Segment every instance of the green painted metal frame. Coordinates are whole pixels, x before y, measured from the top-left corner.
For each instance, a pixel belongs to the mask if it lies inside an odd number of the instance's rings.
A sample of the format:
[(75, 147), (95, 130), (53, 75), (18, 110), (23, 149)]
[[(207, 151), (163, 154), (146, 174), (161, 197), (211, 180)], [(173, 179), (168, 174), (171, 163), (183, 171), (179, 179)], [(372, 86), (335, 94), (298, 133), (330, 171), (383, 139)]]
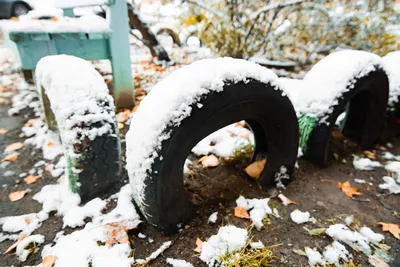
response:
[[(130, 58), (129, 31), (130, 31), (127, 11), (127, 6), (125, 0), (110, 0), (107, 2), (109, 6), (107, 16), (110, 26), (111, 32), (93, 32), (89, 33), (81, 32), (63, 32), (59, 33), (37, 32), (9, 32), (7, 42), (18, 55), (23, 70), (34, 70), (38, 61), (45, 56), (52, 55), (67, 54), (89, 60), (109, 59), (111, 61), (113, 73), (113, 95), (115, 100), (115, 104), (118, 109), (125, 108), (132, 108), (134, 105), (134, 91)], [(64, 8), (64, 15), (69, 16), (73, 16), (73, 7)]]

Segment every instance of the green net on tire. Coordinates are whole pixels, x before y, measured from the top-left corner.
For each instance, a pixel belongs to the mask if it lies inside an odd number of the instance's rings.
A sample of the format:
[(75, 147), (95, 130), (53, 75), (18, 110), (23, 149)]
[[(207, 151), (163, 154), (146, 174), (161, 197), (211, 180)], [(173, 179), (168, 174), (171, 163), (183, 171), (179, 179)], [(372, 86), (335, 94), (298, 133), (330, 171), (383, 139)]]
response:
[(306, 114), (302, 114), (298, 119), (300, 134), (299, 146), (300, 146), (304, 154), (305, 151), (306, 153), (307, 148), (307, 144), (310, 137), (310, 135), (317, 121), (317, 119), (318, 118), (309, 116)]

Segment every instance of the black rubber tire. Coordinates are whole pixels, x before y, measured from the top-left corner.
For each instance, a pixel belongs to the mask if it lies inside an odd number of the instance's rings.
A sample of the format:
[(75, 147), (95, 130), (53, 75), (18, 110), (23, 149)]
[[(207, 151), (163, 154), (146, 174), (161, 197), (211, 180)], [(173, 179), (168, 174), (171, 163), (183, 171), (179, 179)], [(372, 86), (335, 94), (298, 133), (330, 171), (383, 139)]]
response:
[(326, 120), (329, 124), (321, 123), (317, 123), (310, 135), (307, 145), (307, 149), (305, 153), (305, 158), (317, 165), (321, 167), (327, 166), (329, 161), (329, 149), (331, 134), (338, 116), (344, 112), (348, 103), (349, 105), (348, 115), (346, 113), (346, 120), (343, 131), (344, 136), (357, 141), (363, 149), (369, 148), (377, 142), (384, 126), (389, 90), (389, 82), (386, 74), (382, 69), (378, 69), (361, 78), (357, 79), (353, 89), (351, 89), (338, 98), (338, 104), (333, 107), (333, 111)]
[[(15, 17), (19, 17), (19, 16), (27, 14), (31, 9), (30, 7), (23, 3), (15, 3), (14, 5), (13, 3), (12, 10), (12, 15)], [(21, 13), (21, 12), (17, 10), (21, 9), (19, 10), (25, 10), (25, 13)]]
[(247, 83), (242, 82), (235, 84), (226, 82), (223, 91), (219, 93), (211, 92), (193, 105), (191, 115), (182, 121), (179, 127), (170, 128), (165, 131), (171, 131), (170, 138), (164, 141), (156, 159), (152, 165), (152, 171), (145, 180), (144, 202), (140, 207), (143, 214), (150, 223), (156, 226), (166, 233), (173, 233), (178, 230), (178, 224), (187, 221), (192, 215), (193, 207), (188, 198), (183, 185), (183, 170), (184, 162), (193, 147), (202, 139), (222, 127), (241, 120), (246, 120), (252, 129), (255, 137), (256, 145), (256, 153), (268, 150), (266, 165), (259, 180), (262, 185), (274, 184), (274, 175), (280, 170), (281, 166), (287, 167), (289, 176), (292, 172), (297, 158), (299, 132), (296, 114), (290, 101), (286, 96), (282, 96), (282, 91), (269, 84), (264, 84), (257, 81), (251, 81)]

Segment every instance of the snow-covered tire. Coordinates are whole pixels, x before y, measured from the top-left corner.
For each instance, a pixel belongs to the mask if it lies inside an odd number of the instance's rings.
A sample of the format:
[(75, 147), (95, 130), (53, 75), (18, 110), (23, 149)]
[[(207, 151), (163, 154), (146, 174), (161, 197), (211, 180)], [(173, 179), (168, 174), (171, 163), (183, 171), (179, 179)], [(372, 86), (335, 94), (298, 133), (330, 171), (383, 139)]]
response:
[(227, 125), (245, 119), (251, 127), (255, 135), (256, 153), (268, 150), (266, 166), (259, 180), (262, 184), (271, 184), (282, 170), (287, 169), (287, 173), (281, 176), (288, 179), (296, 160), (299, 134), (296, 114), (290, 101), (277, 86), (275, 74), (256, 64), (242, 60), (227, 58), (210, 60), (202, 60), (176, 71), (157, 85), (141, 104), (133, 118), (127, 137), (127, 167), (133, 191), (134, 199), (141, 212), (149, 222), (166, 232), (175, 232), (178, 228), (178, 224), (185, 222), (191, 217), (193, 208), (184, 189), (183, 180), (183, 170), (184, 162), (193, 147), (206, 136)]
[(48, 56), (39, 61), (36, 71), (36, 77), (47, 122), (50, 127), (55, 125), (59, 132), (67, 161), (66, 175), (69, 185), (73, 192), (78, 192), (83, 202), (104, 194), (120, 182), (120, 143), (118, 129), (115, 117), (113, 100), (102, 77), (91, 64), (84, 60), (70, 56), (60, 55), (62, 56)]
[(332, 130), (339, 115), (346, 111), (345, 123), (342, 132), (345, 136), (358, 142), (361, 147), (365, 149), (370, 147), (378, 141), (384, 125), (389, 87), (388, 79), (385, 71), (378, 68), (361, 78), (355, 78), (356, 81), (351, 89), (344, 92), (337, 100), (337, 104), (332, 106), (332, 112), (328, 115), (324, 117), (324, 123), (316, 122), (312, 130), (307, 143), (307, 148), (304, 154), (307, 159), (317, 165), (323, 167), (328, 164), (329, 148)]

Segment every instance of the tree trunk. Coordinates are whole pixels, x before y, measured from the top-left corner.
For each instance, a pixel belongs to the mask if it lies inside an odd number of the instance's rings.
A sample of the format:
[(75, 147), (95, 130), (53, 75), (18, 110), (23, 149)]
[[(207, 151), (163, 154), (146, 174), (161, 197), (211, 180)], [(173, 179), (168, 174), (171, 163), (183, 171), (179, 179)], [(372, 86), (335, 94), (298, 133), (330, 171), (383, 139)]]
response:
[(154, 34), (150, 29), (146, 23), (141, 20), (137, 11), (133, 5), (129, 3), (128, 4), (128, 11), (129, 21), (131, 28), (134, 28), (140, 31), (143, 37), (143, 43), (149, 48), (151, 53), (153, 57), (157, 57), (159, 61), (165, 61), (169, 62), (170, 60), (168, 54), (164, 48), (160, 45)]

